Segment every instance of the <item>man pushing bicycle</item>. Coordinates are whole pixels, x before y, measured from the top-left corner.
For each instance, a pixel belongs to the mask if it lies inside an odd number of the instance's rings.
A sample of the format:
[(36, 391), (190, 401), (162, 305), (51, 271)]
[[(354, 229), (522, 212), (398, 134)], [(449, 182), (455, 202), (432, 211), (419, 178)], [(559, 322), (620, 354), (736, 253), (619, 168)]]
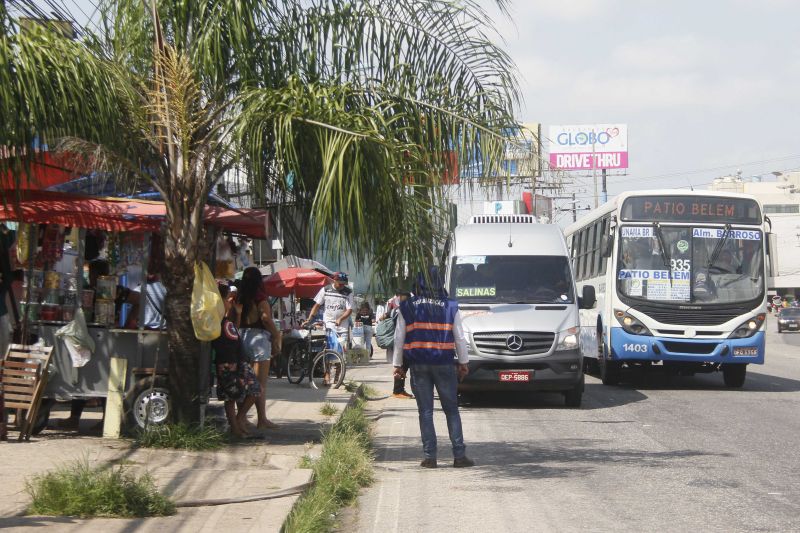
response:
[[(329, 335), (329, 348), (338, 351), (343, 355), (349, 340), (349, 318), (353, 312), (353, 292), (347, 285), (349, 276), (344, 272), (337, 272), (332, 276), (333, 284), (322, 288), (314, 298), (315, 303), (309, 314), (309, 318), (304, 322), (303, 327), (309, 327), (321, 307), (323, 307), (323, 321), (326, 329), (331, 331), (334, 335)], [(329, 382), (329, 375), (326, 371), (325, 382)]]

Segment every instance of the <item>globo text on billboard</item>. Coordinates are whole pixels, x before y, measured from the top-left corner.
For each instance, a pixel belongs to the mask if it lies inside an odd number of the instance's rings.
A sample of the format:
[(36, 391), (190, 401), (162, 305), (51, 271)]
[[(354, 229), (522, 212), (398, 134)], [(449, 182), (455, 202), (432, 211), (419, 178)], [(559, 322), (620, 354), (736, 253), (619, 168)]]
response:
[(593, 125), (561, 125), (549, 127), (549, 142), (550, 164), (552, 168), (567, 170), (614, 169), (628, 168), (627, 124), (595, 124)]

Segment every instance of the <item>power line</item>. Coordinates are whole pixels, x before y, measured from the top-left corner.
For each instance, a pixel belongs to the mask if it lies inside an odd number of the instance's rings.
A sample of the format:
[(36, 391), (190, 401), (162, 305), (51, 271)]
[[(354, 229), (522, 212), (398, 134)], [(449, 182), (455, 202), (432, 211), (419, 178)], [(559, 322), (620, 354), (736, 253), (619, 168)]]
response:
[(615, 183), (622, 183), (634, 181), (642, 181), (666, 178), (712, 171), (721, 170), (737, 167), (750, 166), (789, 160), (796, 159), (800, 159), (800, 154), (797, 155), (785, 156), (777, 158), (741, 163), (737, 163), (721, 166), (690, 170), (676, 172), (637, 178), (631, 178), (623, 180), (616, 180)]

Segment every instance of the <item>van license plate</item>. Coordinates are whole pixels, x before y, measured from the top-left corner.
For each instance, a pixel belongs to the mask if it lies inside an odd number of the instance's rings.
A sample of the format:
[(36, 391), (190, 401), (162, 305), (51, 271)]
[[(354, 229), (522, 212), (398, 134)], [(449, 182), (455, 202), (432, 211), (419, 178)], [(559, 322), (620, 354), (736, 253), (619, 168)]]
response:
[(733, 356), (757, 356), (758, 352), (757, 348), (753, 347), (738, 347), (733, 349)]
[(523, 371), (500, 371), (499, 374), (499, 380), (502, 382), (529, 382), (531, 372)]

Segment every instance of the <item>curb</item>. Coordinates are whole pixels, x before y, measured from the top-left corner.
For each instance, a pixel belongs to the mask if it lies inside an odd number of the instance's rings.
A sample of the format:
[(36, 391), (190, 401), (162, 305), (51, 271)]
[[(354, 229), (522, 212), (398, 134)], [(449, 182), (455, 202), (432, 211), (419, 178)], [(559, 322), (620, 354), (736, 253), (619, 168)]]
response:
[[(345, 406), (339, 414), (334, 423), (329, 425), (331, 427), (337, 423), (348, 409), (352, 408), (356, 401), (356, 400), (360, 398), (366, 401), (370, 399), (365, 395), (365, 386), (362, 382), (355, 391), (351, 393), (349, 398)], [(285, 527), (286, 521), (293, 511), (295, 507), (302, 497), (302, 494), (316, 485), (316, 478), (312, 476), (310, 482), (305, 485), (304, 490), (300, 492), (301, 498), (298, 499), (289, 511), (284, 518), (280, 531), (283, 532)]]

